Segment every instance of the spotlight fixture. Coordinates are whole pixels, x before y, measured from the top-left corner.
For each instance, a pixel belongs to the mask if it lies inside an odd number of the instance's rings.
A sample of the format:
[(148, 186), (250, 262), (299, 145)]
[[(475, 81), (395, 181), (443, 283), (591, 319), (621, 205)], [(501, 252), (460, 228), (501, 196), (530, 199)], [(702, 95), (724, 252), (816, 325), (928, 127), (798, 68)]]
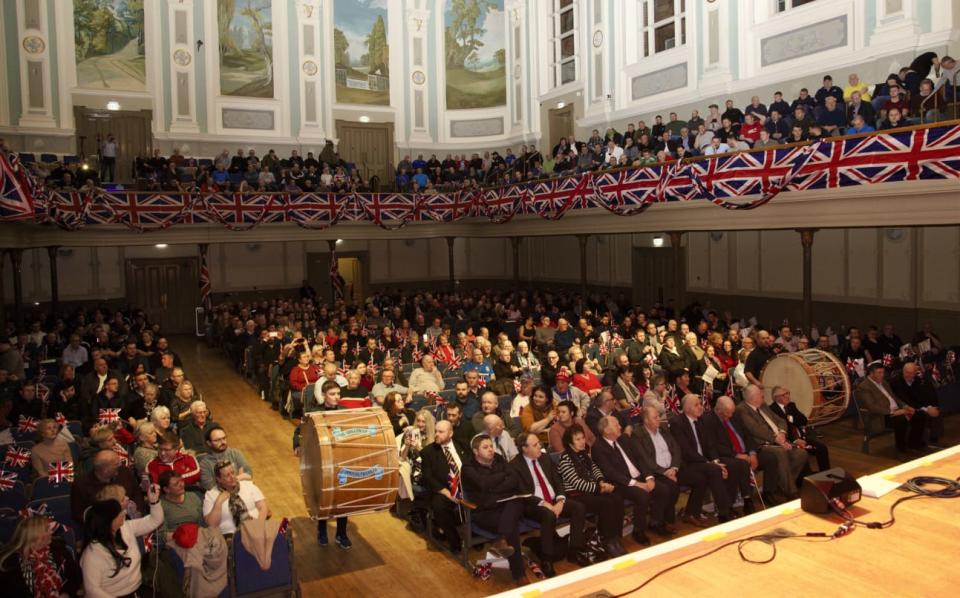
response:
[(115, 101), (109, 101), (106, 105), (107, 110), (113, 111), (117, 111), (120, 110), (120, 106), (119, 102)]
[(561, 109), (565, 107), (566, 105), (567, 104), (563, 101), (558, 101), (556, 105), (557, 110), (558, 109)]
[(664, 240), (662, 236), (658, 235), (653, 237), (652, 242), (653, 246), (656, 247), (662, 247), (664, 244)]
[(370, 121), (370, 117), (366, 115), (363, 115), (359, 117), (359, 122), (364, 123), (369, 123)]
[(156, 245), (155, 243), (155, 248), (160, 249), (166, 249), (168, 246), (168, 244), (164, 243), (157, 243)]

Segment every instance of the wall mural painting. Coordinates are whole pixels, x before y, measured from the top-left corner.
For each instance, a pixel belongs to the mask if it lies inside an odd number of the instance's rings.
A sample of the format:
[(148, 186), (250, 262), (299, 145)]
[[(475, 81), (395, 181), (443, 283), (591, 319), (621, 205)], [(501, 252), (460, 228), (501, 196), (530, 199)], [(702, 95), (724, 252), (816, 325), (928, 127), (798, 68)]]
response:
[(74, 0), (75, 57), (77, 66), (77, 82), (79, 87), (101, 89), (133, 91), (145, 91), (144, 0)]
[(264, 98), (274, 98), (274, 71), (272, 41), (272, 17), (271, 0), (217, 0), (219, 37), (220, 88), (222, 95)]
[(387, 39), (387, 0), (334, 0), (334, 58), (336, 89), (336, 102), (343, 103), (377, 105), (389, 105), (389, 49)]
[(487, 108), (506, 105), (506, 82), (505, 17), (503, 0), (447, 0), (444, 18), (445, 30), (446, 98), (447, 108), (451, 110), (460, 109)]

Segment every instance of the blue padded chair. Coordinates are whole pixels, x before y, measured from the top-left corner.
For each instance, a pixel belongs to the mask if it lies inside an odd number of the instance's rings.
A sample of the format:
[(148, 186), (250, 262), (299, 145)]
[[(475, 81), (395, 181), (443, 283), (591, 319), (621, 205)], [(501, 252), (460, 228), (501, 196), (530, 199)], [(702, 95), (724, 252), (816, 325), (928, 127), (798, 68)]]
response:
[(32, 153), (20, 153), (19, 156), (21, 163), (36, 163), (36, 156)]
[(72, 420), (67, 422), (67, 428), (75, 438), (81, 438), (83, 435), (82, 427), (82, 423), (78, 420)]
[(39, 478), (34, 481), (30, 500), (35, 501), (39, 500), (65, 496), (69, 497), (72, 486), (70, 482), (64, 482), (57, 484), (53, 483), (47, 478)]
[(505, 414), (509, 414), (512, 403), (513, 398), (509, 395), (499, 395), (498, 398), (498, 406), (501, 413)]
[(273, 544), (271, 567), (266, 571), (262, 570), (254, 557), (244, 548), (238, 531), (234, 536), (233, 551), (232, 584), (235, 596), (259, 596), (290, 592), (299, 593), (294, 567), (292, 534), (278, 535)]
[(5, 512), (0, 517), (0, 543), (5, 544), (9, 542), (12, 538), (20, 518), (17, 513)]
[(63, 163), (66, 165), (70, 164), (79, 163), (80, 161), (79, 157), (76, 155), (65, 155), (63, 159)]
[(55, 154), (49, 153), (41, 153), (40, 157), (40, 161), (47, 164), (54, 163), (58, 162), (58, 158)]
[[(167, 549), (164, 554), (168, 556), (173, 567), (177, 575), (178, 579), (182, 584), (185, 572), (185, 565), (174, 549)], [(232, 577), (229, 570), (229, 563), (228, 565), (227, 578), (227, 583), (219, 596), (221, 598), (229, 598), (232, 594), (231, 581)]]
[(439, 393), (440, 397), (446, 402), (449, 403), (455, 400), (456, 396), (456, 389), (447, 389), (449, 390), (444, 390)]
[(26, 487), (23, 481), (16, 481), (11, 489), (0, 492), (0, 508), (7, 509), (17, 512), (24, 508), (27, 503), (26, 498)]

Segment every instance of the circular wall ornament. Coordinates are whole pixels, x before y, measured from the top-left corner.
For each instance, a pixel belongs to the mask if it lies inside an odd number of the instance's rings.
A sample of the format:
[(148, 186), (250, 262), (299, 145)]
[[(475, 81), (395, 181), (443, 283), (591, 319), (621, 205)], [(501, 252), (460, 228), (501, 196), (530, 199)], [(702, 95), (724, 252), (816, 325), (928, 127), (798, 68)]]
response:
[(316, 63), (312, 60), (308, 60), (303, 63), (302, 68), (303, 72), (308, 76), (312, 76), (316, 75), (318, 71), (318, 67)]
[(602, 30), (598, 30), (593, 33), (592, 43), (595, 48), (600, 48), (603, 42), (604, 37)]
[(29, 36), (24, 38), (22, 44), (25, 51), (31, 54), (41, 54), (45, 49), (45, 43), (42, 38), (35, 36)]
[(412, 73), (412, 80), (414, 84), (419, 85), (423, 85), (426, 81), (426, 76), (421, 70), (417, 70)]
[(179, 66), (184, 67), (188, 66), (192, 62), (192, 58), (189, 51), (181, 48), (176, 50), (173, 55), (173, 59), (175, 63)]

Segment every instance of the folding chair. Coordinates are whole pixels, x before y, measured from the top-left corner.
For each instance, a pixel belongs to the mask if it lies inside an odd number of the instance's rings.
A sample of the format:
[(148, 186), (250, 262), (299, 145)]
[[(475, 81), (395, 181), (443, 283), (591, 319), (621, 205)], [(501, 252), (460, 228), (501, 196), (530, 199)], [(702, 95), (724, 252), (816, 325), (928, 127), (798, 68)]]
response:
[(294, 566), (293, 543), (292, 534), (277, 535), (273, 546), (271, 566), (267, 571), (263, 571), (253, 556), (243, 547), (240, 530), (234, 536), (230, 568), (232, 580), (230, 584), (234, 590), (234, 596), (261, 596), (291, 592), (296, 596), (300, 595)]

